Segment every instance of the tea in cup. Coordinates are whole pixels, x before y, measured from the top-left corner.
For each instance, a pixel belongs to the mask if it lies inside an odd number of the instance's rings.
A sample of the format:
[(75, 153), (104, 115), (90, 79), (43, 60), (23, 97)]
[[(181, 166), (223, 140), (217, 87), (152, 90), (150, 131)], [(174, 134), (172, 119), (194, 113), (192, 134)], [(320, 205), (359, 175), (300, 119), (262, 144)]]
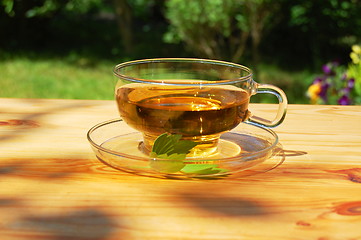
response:
[[(275, 127), (282, 123), (286, 114), (287, 100), (286, 96), (282, 90), (273, 85), (256, 83), (252, 77), (252, 71), (247, 67), (233, 63), (213, 60), (184, 58), (163, 58), (159, 59), (149, 59), (126, 62), (118, 65), (114, 68), (114, 72), (118, 79), (115, 91), (116, 100), (120, 115), (129, 126), (143, 133), (143, 141), (140, 148), (145, 154), (150, 152), (156, 138), (164, 133), (175, 134), (181, 134), (183, 140), (189, 140), (198, 143), (187, 156), (192, 157), (207, 157), (216, 153), (219, 139), (222, 134), (231, 130), (243, 122), (255, 124), (264, 127)], [(273, 120), (268, 120), (252, 115), (248, 108), (251, 96), (258, 93), (269, 93), (275, 95), (279, 101), (278, 112)]]

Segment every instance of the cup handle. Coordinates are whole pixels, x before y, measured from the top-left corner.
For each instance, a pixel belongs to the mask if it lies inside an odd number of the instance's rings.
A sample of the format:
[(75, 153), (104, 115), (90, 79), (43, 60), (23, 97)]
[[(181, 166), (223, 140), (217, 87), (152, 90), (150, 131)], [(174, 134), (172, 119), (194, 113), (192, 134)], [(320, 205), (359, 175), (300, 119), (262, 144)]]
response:
[(273, 85), (267, 84), (260, 84), (256, 83), (255, 90), (255, 94), (262, 93), (268, 93), (273, 95), (276, 96), (279, 102), (279, 106), (276, 117), (272, 120), (268, 120), (260, 117), (254, 116), (250, 116), (250, 117), (247, 121), (259, 126), (263, 127), (270, 128), (276, 127), (282, 123), (285, 117), (287, 109), (287, 103), (288, 103), (286, 94), (279, 88)]

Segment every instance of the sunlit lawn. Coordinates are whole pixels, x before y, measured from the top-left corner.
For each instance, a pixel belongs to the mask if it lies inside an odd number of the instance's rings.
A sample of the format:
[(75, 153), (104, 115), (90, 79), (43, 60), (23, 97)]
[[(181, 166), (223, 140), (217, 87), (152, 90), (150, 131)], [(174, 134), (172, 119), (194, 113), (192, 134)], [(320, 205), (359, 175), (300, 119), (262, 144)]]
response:
[[(51, 98), (74, 99), (102, 99), (107, 100), (114, 99), (114, 88), (116, 80), (112, 72), (114, 65), (121, 62), (114, 62), (106, 60), (96, 61), (84, 58), (77, 57), (73, 59), (13, 57), (5, 60), (0, 60), (0, 97), (19, 98)], [(284, 90), (288, 96), (290, 103), (308, 103), (305, 93), (307, 87), (312, 80), (311, 74), (306, 71), (296, 72), (283, 71), (279, 67), (267, 65), (260, 65), (255, 78), (256, 82), (270, 83), (278, 86)], [(255, 102), (274, 102), (274, 99), (268, 98), (263, 93), (258, 96), (253, 98)]]
[(90, 62), (86, 59), (79, 59), (76, 61), (69, 61), (62, 59), (32, 59), (20, 57), (0, 61), (0, 97), (23, 98), (53, 98), (86, 99), (113, 99), (114, 86), (116, 79), (112, 73), (113, 63), (103, 61), (95, 63)]

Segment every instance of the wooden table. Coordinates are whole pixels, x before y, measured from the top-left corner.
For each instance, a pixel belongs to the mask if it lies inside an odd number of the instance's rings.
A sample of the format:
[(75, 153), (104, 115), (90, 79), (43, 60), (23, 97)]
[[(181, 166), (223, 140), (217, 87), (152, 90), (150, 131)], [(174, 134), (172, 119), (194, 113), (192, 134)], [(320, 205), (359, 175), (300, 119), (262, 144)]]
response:
[[(118, 117), (114, 101), (8, 99), (0, 99), (0, 240), (27, 239), (74, 240), (93, 239), (102, 240), (161, 239), (165, 240), (194, 239), (278, 239), (352, 240), (361, 239), (361, 106), (338, 106), (290, 105), (285, 122), (274, 130), (279, 136), (286, 154), (285, 161), (278, 167), (270, 171), (245, 177), (213, 180), (173, 180), (138, 176), (118, 171), (98, 161), (91, 150), (86, 138), (87, 129), (100, 122)], [(271, 112), (272, 105), (255, 104), (250, 108), (264, 113)]]

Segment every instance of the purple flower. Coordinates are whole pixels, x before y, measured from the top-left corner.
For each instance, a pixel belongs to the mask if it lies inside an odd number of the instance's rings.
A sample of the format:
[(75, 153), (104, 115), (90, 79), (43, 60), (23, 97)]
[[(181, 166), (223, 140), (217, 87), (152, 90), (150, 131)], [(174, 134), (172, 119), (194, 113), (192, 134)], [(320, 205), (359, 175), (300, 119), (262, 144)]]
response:
[(323, 74), (315, 78), (308, 90), (308, 93), (312, 103), (322, 102), (326, 104), (333, 104), (348, 105), (353, 104), (352, 98), (353, 90), (355, 86), (355, 79), (348, 77), (344, 66), (340, 65), (340, 61), (332, 61), (323, 65), (322, 68)]
[(347, 80), (347, 74), (345, 72), (343, 75), (342, 73), (341, 80), (343, 81)]
[(349, 105), (351, 104), (351, 100), (348, 96), (344, 95), (338, 100), (338, 104), (341, 105)]
[(322, 83), (321, 88), (321, 92), (320, 90), (319, 96), (325, 100), (323, 101), (327, 101), (327, 92), (330, 86), (331, 85), (327, 82), (323, 82), (325, 83)]
[(331, 75), (332, 73), (332, 68), (327, 64), (323, 65), (322, 68), (323, 72), (327, 75)]
[(347, 83), (347, 87), (351, 89), (354, 87), (355, 83), (355, 79), (354, 78), (350, 78), (352, 79), (349, 79)]
[(313, 82), (313, 84), (318, 84), (323, 82), (324, 80), (324, 78), (319, 77), (315, 78), (315, 80)]
[(350, 93), (351, 89), (347, 87), (342, 89), (338, 92), (341, 93), (344, 95), (348, 96)]

